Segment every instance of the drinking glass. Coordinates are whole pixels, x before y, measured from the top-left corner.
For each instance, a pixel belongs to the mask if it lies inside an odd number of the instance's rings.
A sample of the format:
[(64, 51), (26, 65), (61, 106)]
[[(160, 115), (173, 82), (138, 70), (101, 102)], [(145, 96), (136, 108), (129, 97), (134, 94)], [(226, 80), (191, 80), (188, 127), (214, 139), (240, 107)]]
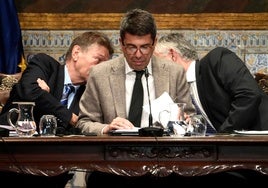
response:
[(54, 136), (56, 135), (57, 123), (56, 117), (53, 115), (43, 115), (40, 120), (39, 127), (41, 136)]
[(190, 117), (190, 124), (189, 122), (191, 129), (190, 127), (191, 136), (205, 136), (206, 134), (207, 125), (206, 127), (207, 122), (204, 116), (199, 114), (195, 114)]
[(186, 103), (170, 103), (169, 106), (168, 110), (161, 111), (159, 115), (159, 119), (161, 123), (167, 130), (170, 135), (178, 135), (180, 136), (185, 134), (187, 125), (185, 124), (184, 120), (184, 109), (186, 105)]

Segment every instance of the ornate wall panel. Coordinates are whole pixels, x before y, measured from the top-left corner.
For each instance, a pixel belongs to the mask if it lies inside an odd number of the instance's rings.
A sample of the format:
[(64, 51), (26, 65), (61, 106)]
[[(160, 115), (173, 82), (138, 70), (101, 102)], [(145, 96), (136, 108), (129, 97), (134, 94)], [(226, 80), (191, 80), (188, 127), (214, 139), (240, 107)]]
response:
[[(167, 13), (165, 14), (153, 14), (156, 20), (159, 36), (171, 32), (181, 32), (197, 49), (201, 57), (214, 47), (219, 46), (223, 46), (228, 48), (237, 53), (242, 60), (246, 63), (253, 75), (255, 72), (268, 73), (268, 13), (213, 13), (173, 14)], [(45, 13), (26, 13), (20, 12), (19, 17), (22, 30), (24, 48), (26, 56), (37, 53), (42, 52), (50, 54), (58, 60), (63, 62), (63, 56), (74, 37), (79, 33), (90, 30), (96, 30), (101, 31), (107, 34), (113, 43), (116, 49), (115, 57), (121, 53), (118, 40), (119, 34), (119, 24), (123, 13)]]
[[(238, 30), (261, 29), (268, 29), (268, 13), (210, 13), (188, 14), (167, 14), (153, 14), (157, 23), (158, 29), (205, 29)], [(22, 29), (46, 29), (50, 30), (59, 29), (65, 29), (69, 30), (76, 29), (119, 29), (120, 20), (123, 15), (122, 13), (93, 13), (89, 14), (85, 13), (70, 13), (66, 14), (62, 13), (55, 14), (49, 13), (19, 13), (19, 17)]]
[[(237, 53), (241, 59), (245, 62), (252, 73), (260, 72), (268, 74), (268, 30), (177, 30), (167, 30), (161, 29), (157, 32), (159, 36), (171, 32), (181, 32), (197, 49), (201, 57), (207, 53), (210, 50), (217, 46), (223, 46), (228, 48)], [(88, 30), (22, 30), (24, 50), (26, 56), (41, 52), (48, 53), (58, 60), (63, 62), (63, 56), (74, 37), (78, 34)], [(115, 56), (121, 53), (118, 39), (119, 37), (119, 30), (98, 30), (107, 34), (111, 40), (116, 50)]]

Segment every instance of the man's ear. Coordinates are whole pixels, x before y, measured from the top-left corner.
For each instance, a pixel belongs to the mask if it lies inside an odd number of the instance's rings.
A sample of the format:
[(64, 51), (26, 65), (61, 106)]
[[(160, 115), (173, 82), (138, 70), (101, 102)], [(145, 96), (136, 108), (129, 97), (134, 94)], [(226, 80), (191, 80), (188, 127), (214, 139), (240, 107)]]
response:
[(72, 50), (72, 59), (75, 61), (79, 60), (78, 59), (78, 54), (81, 50), (81, 47), (78, 45), (74, 45), (73, 49)]
[(170, 48), (169, 52), (171, 56), (172, 61), (176, 62), (178, 57), (177, 58), (178, 54), (175, 50), (171, 49)]
[(119, 37), (119, 41), (122, 47), (124, 45), (122, 39), (120, 38)]
[(125, 49), (124, 47), (124, 43), (122, 39), (123, 38), (119, 38), (120, 47), (123, 53)]
[(158, 39), (157, 37), (156, 37), (153, 43), (153, 46), (156, 46)]

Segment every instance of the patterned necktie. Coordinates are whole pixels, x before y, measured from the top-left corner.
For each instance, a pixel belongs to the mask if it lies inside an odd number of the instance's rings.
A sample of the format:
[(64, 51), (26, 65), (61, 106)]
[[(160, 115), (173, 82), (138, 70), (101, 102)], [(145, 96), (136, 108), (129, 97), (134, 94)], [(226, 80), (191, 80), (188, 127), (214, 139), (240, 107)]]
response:
[(128, 119), (134, 126), (139, 127), (140, 127), (142, 113), (143, 99), (143, 88), (141, 80), (142, 76), (144, 72), (145, 71), (138, 71), (134, 70), (136, 73), (136, 77), (133, 89), (132, 97), (131, 101), (131, 105), (130, 106)]
[[(190, 95), (191, 97), (192, 102), (196, 110), (196, 113), (202, 115), (202, 113), (197, 103), (196, 102), (196, 101), (192, 95)], [(217, 131), (212, 127), (208, 121), (207, 122), (207, 128), (206, 133), (213, 134), (217, 133)]]
[(68, 98), (71, 93), (75, 91), (75, 89), (73, 85), (71, 84), (65, 84), (64, 87), (64, 91), (62, 95), (61, 102), (62, 105), (67, 106), (68, 104)]

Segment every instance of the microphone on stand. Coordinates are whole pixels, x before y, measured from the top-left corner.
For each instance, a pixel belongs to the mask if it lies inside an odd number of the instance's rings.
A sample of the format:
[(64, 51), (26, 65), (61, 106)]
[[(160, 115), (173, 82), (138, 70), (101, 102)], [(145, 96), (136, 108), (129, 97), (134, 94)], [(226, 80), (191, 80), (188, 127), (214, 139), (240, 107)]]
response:
[(153, 125), (153, 121), (151, 109), (151, 104), (150, 95), (148, 81), (149, 74), (148, 69), (146, 66), (145, 73), (146, 80), (147, 92), (149, 104), (149, 127)]
[(152, 137), (159, 136), (157, 137), (163, 136), (164, 130), (162, 128), (154, 127), (153, 126), (153, 121), (151, 107), (150, 93), (149, 90), (148, 80), (149, 74), (147, 66), (145, 69), (145, 74), (147, 90), (149, 105), (149, 125), (148, 127), (144, 127), (139, 129), (139, 136), (154, 136)]

